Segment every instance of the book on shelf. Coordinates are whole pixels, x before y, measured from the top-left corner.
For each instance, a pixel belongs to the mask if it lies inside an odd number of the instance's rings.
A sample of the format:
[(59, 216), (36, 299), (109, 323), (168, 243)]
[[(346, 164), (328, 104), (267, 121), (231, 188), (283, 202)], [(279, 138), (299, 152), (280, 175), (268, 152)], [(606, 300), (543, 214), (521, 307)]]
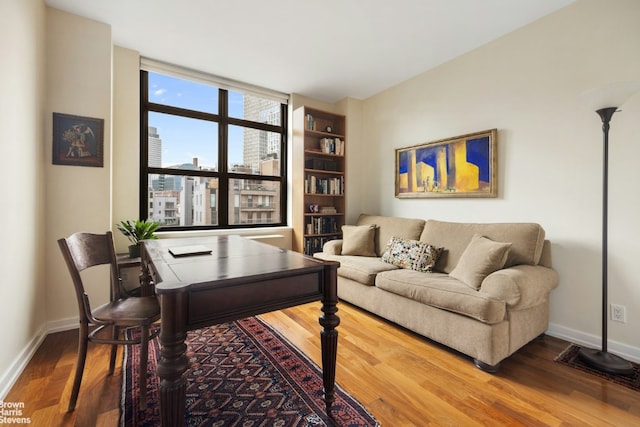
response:
[(324, 234), (337, 233), (339, 228), (336, 219), (333, 217), (311, 217), (307, 225), (307, 234), (317, 235), (320, 234)]
[(342, 195), (344, 192), (344, 177), (322, 178), (317, 177), (314, 175), (308, 175), (304, 182), (305, 188), (305, 193), (310, 194), (338, 195)]
[(305, 255), (312, 255), (318, 252), (322, 252), (324, 244), (329, 241), (340, 237), (338, 236), (328, 236), (326, 237), (310, 237), (304, 238), (304, 251)]
[(338, 171), (338, 166), (336, 161), (332, 159), (327, 160), (318, 158), (310, 158), (305, 161), (305, 168), (310, 169), (330, 171)]
[(316, 126), (314, 118), (311, 114), (307, 114), (305, 118), (306, 123), (308, 131), (309, 130), (316, 130)]
[(333, 138), (321, 138), (319, 141), (320, 150), (324, 153), (339, 155), (344, 155), (344, 141), (338, 137)]

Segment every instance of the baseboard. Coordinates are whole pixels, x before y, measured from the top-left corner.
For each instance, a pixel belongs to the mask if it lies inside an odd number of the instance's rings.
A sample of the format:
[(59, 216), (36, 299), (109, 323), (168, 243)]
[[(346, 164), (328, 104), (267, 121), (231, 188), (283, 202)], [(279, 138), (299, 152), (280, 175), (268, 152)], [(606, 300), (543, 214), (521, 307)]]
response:
[(79, 326), (79, 321), (77, 316), (75, 317), (53, 321), (47, 323), (47, 334), (65, 331), (73, 329), (77, 329)]
[(0, 401), (3, 401), (37, 350), (48, 334), (46, 327), (44, 325), (27, 344), (0, 379)]
[[(550, 324), (546, 334), (579, 345), (598, 349), (602, 347), (602, 342), (600, 336), (589, 334), (562, 326), (555, 324)], [(640, 348), (609, 340), (607, 346), (608, 352), (615, 354), (629, 361), (636, 363), (640, 363)]]

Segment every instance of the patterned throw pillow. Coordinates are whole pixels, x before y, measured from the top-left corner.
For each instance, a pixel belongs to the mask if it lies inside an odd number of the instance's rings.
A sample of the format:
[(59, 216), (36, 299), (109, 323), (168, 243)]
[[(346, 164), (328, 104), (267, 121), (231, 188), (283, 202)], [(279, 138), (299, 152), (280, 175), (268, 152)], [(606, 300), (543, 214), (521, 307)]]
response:
[(437, 248), (427, 243), (415, 240), (392, 237), (387, 244), (386, 249), (382, 256), (382, 261), (392, 264), (401, 268), (405, 268), (423, 272), (431, 272), (444, 248)]

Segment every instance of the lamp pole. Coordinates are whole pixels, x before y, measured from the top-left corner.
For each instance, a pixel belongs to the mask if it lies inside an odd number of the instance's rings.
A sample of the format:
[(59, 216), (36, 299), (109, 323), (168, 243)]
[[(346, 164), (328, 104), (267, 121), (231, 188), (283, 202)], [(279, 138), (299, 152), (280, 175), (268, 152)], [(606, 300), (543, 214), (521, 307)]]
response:
[(630, 375), (633, 371), (633, 367), (631, 363), (620, 357), (607, 352), (608, 335), (607, 330), (608, 318), (607, 314), (608, 300), (608, 197), (608, 135), (612, 116), (617, 111), (617, 107), (608, 107), (597, 110), (596, 113), (602, 118), (603, 144), (603, 193), (602, 206), (603, 204), (602, 223), (602, 346), (601, 350), (582, 348), (579, 353), (580, 357), (589, 365), (597, 369), (613, 374)]

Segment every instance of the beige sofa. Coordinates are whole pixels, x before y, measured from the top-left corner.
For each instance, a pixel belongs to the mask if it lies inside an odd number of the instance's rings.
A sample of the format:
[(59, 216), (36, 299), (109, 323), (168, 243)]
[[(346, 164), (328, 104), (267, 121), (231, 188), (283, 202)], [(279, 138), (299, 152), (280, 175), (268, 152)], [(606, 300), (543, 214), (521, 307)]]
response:
[[(558, 285), (558, 274), (551, 269), (549, 245), (542, 227), (532, 223), (458, 223), (428, 220), (377, 216), (362, 214), (354, 226), (343, 228), (343, 239), (328, 242), (314, 257), (341, 262), (338, 271), (338, 294), (339, 298), (474, 358), (476, 366), (489, 372), (496, 372), (501, 361), (544, 332), (548, 328), (549, 292)], [(395, 246), (385, 253), (388, 241), (402, 242), (401, 251)], [(431, 262), (431, 272), (424, 272), (424, 265), (416, 268), (425, 259)], [(434, 266), (432, 254), (437, 256), (439, 247), (441, 251)]]

